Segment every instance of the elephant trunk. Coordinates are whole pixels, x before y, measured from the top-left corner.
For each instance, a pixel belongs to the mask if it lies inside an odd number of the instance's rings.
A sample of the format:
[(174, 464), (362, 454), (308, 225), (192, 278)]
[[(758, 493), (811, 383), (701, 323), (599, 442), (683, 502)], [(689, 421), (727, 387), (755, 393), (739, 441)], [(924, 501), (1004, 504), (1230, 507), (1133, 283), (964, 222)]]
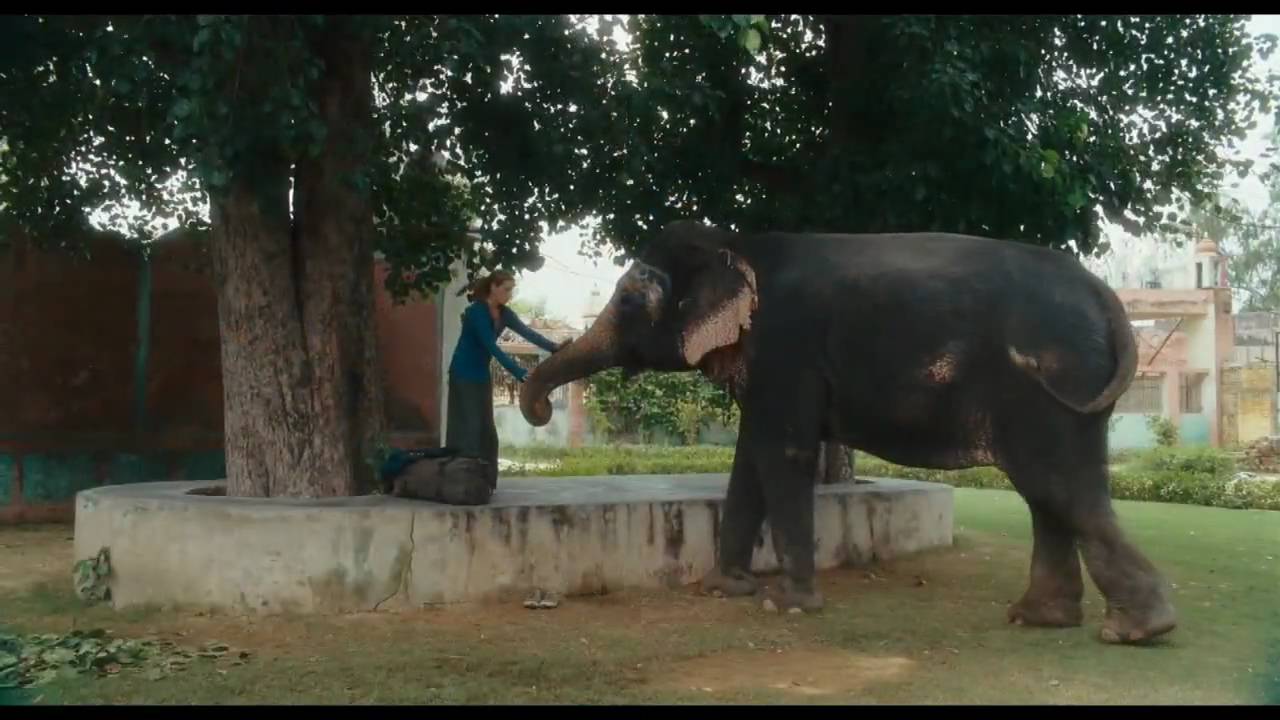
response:
[(609, 368), (615, 364), (618, 333), (616, 304), (612, 299), (584, 334), (565, 348), (553, 354), (534, 369), (521, 387), (519, 401), (521, 412), (532, 426), (545, 426), (553, 416), (549, 395), (558, 387)]

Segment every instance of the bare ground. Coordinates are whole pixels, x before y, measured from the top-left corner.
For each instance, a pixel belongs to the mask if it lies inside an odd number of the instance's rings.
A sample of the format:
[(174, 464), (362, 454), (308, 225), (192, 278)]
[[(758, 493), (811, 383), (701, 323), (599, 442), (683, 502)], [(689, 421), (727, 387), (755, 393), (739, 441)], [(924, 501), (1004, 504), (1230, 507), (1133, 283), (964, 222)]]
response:
[(1276, 623), (1274, 539), (1280, 536), (1280, 514), (1133, 503), (1121, 506), (1126, 526), (1175, 584), (1182, 625), (1167, 641), (1149, 648), (1116, 648), (1096, 641), (1103, 603), (1090, 586), (1084, 628), (1037, 630), (1007, 625), (1003, 611), (1025, 586), (1029, 550), (1026, 512), (1010, 492), (961, 490), (957, 495), (957, 546), (877, 566), (823, 573), (819, 581), (829, 603), (821, 615), (795, 617), (768, 613), (752, 600), (711, 600), (689, 589), (566, 599), (556, 610), (529, 611), (518, 604), (481, 603), (406, 611), (329, 616), (240, 616), (85, 608), (70, 594), (71, 529), (61, 526), (0, 529), (0, 619), (25, 632), (59, 632), (75, 627), (107, 627), (118, 635), (171, 637), (192, 644), (216, 640), (253, 651), (255, 660), (241, 669), (197, 670), (156, 682), (120, 676), (45, 687), (40, 702), (249, 703), (630, 703), (636, 702), (927, 703), (1249, 703), (1262, 701), (1276, 669), (1268, 654), (1280, 648)]

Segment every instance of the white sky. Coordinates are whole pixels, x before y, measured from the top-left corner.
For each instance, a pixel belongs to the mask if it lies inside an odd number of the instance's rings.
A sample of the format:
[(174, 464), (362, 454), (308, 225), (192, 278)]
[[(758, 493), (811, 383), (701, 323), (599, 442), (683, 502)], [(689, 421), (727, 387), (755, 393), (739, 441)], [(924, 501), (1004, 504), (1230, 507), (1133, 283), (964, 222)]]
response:
[(545, 260), (541, 269), (535, 273), (524, 272), (517, 280), (515, 298), (530, 302), (545, 300), (548, 315), (565, 320), (577, 328), (582, 326), (582, 316), (589, 311), (597, 311), (599, 307), (587, 308), (593, 287), (599, 289), (601, 304), (611, 296), (615, 284), (625, 269), (614, 264), (611, 255), (599, 259), (584, 257), (579, 251), (590, 236), (587, 228), (577, 228), (561, 233), (548, 235), (539, 248)]

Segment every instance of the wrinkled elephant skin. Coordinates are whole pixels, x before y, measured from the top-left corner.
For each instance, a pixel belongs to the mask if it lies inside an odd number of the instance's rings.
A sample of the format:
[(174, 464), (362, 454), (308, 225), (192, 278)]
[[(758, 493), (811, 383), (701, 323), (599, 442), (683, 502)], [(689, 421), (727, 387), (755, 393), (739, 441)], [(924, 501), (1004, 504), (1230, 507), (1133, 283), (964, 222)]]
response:
[(1163, 577), (1121, 531), (1111, 505), (1107, 464), (1107, 419), (1136, 374), (1137, 352), (1127, 314), (1115, 293), (1067, 254), (1012, 242), (937, 233), (882, 235), (774, 233), (742, 235), (684, 220), (665, 227), (622, 278), (604, 311), (582, 338), (538, 367), (521, 390), (521, 409), (535, 425), (550, 419), (549, 393), (559, 385), (614, 366), (629, 372), (698, 370), (733, 393), (743, 412), (718, 546), (718, 569), (706, 578), (708, 588), (727, 595), (747, 594), (757, 588), (749, 570), (755, 538), (768, 517), (784, 574), (780, 609), (815, 610), (823, 603), (815, 585), (813, 511), (815, 474), (823, 442), (861, 449), (898, 464), (944, 470), (992, 464), (1005, 471), (1030, 508), (1034, 542), (1028, 589), (1008, 611), (1009, 622), (1040, 626), (1073, 626), (1082, 623), (1082, 561), (1108, 603), (1101, 636), (1107, 642), (1140, 642), (1173, 630), (1176, 618)]

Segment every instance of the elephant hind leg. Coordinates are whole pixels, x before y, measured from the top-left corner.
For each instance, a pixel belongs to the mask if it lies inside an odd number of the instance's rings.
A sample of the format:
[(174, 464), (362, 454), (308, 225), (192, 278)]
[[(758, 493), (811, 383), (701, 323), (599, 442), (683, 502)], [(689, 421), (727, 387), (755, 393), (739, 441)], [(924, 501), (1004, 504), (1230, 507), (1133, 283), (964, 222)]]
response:
[(1079, 544), (1091, 577), (1106, 598), (1107, 608), (1101, 635), (1104, 641), (1114, 643), (1137, 643), (1147, 641), (1174, 630), (1177, 623), (1176, 612), (1168, 596), (1167, 583), (1148, 559), (1124, 536), (1109, 501), (1104, 506), (1077, 518), (1080, 537)]
[(1029, 587), (1021, 599), (1008, 609), (1009, 622), (1042, 627), (1072, 627), (1080, 625), (1083, 619), (1082, 602), (1084, 589), (1074, 532), (1055, 511), (1038, 504), (1031, 504), (1034, 543), (1031, 563)]
[(1104, 445), (1100, 452), (1073, 454), (1069, 452), (1044, 454), (1039, 462), (1010, 470), (1010, 478), (1031, 507), (1035, 542), (1033, 550), (1030, 585), (1025, 595), (1010, 610), (1010, 620), (1031, 625), (1069, 626), (1079, 624), (1083, 618), (1079, 605), (1083, 592), (1077, 550), (1083, 556), (1088, 572), (1107, 601), (1107, 610), (1101, 634), (1103, 641), (1128, 643), (1145, 641), (1171, 631), (1176, 625), (1176, 614), (1166, 592), (1166, 583), (1151, 562), (1124, 537), (1111, 505)]

